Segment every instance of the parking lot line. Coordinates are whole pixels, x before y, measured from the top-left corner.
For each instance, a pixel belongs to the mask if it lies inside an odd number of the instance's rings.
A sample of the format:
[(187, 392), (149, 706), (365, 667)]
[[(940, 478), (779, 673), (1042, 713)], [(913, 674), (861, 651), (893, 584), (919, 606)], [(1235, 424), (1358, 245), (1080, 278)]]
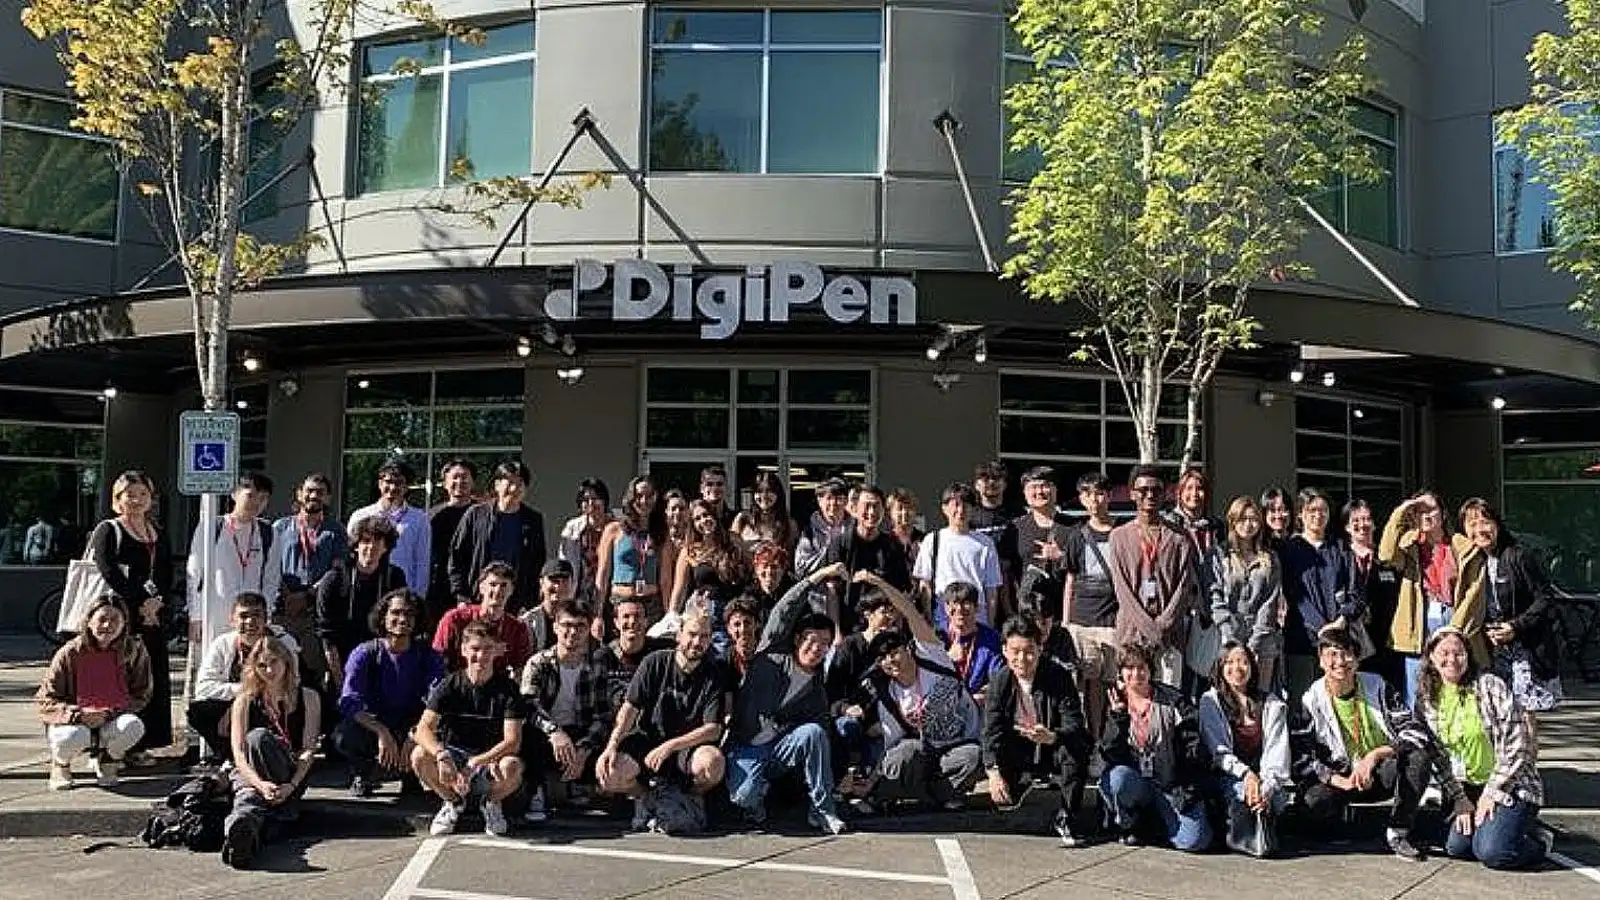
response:
[(1592, 881), (1600, 883), (1600, 870), (1577, 861), (1561, 853), (1552, 852), (1548, 855), (1551, 860), (1573, 872)]
[(446, 843), (445, 838), (429, 838), (424, 840), (408, 863), (383, 897), (383, 900), (409, 900), (414, 897), (424, 878), (442, 851)]
[(955, 900), (980, 900), (974, 877), (958, 841), (950, 838), (940, 838), (935, 841), (948, 876), (948, 882), (955, 896)]
[[(491, 838), (466, 838), (458, 842), (463, 845), (554, 854), (584, 856), (701, 866), (728, 869), (740, 868), (765, 871), (777, 871), (869, 880), (949, 886), (953, 883), (948, 877), (825, 866), (808, 865), (761, 860), (714, 857), (561, 845), (549, 845)], [(976, 892), (964, 895), (957, 888), (957, 900), (976, 900)], [(963, 857), (960, 864), (965, 868), (965, 861)], [(966, 878), (971, 881), (970, 870)]]
[(411, 898), (423, 898), (423, 900), (535, 900), (537, 899), (518, 896), (431, 888), (417, 888), (411, 894)]

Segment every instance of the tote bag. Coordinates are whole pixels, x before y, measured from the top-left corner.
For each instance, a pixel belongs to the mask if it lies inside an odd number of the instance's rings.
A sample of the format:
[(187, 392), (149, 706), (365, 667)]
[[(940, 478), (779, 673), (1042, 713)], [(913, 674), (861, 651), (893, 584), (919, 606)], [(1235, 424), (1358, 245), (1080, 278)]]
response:
[[(94, 555), (92, 537), (82, 558), (69, 562), (61, 607), (56, 627), (57, 632), (75, 634), (81, 630), (85, 613), (92, 601), (111, 591), (110, 586), (101, 574)], [(122, 529), (112, 521), (109, 526), (114, 530), (116, 552), (120, 553)], [(126, 575), (127, 566), (120, 566)]]

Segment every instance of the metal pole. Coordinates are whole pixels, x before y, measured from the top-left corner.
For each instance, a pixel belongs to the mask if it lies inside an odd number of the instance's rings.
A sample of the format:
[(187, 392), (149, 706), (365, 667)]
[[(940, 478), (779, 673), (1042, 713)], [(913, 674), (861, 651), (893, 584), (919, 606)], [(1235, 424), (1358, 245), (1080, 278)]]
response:
[(969, 215), (985, 263), (986, 271), (997, 272), (998, 268), (988, 244), (982, 223), (955, 139), (954, 133), (960, 126), (960, 122), (947, 110), (936, 117), (933, 124), (945, 137)]
[(483, 267), (493, 267), (508, 245), (513, 235), (526, 221), (537, 199), (537, 192), (543, 191), (550, 183), (581, 135), (587, 133), (594, 124), (594, 119), (588, 108), (584, 106), (572, 121), (573, 129), (561, 150), (552, 161), (534, 187), (536, 195), (526, 202), (515, 219), (503, 234), (493, 252)]
[(1364, 254), (1339, 230), (1307, 201), (1298, 195), (1292, 195), (1299, 206), (1349, 254), (1354, 258), (1376, 279), (1404, 305), (1416, 308), (1421, 305), (1383, 273), (1375, 263)]

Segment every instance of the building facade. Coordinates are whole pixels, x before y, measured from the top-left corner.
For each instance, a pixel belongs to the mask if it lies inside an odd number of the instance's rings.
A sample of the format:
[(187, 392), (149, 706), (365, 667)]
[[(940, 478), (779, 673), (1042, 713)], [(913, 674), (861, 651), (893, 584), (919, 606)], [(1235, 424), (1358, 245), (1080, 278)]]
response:
[[(911, 488), (926, 500), (985, 458), (1125, 476), (1138, 452), (1117, 383), (1064, 359), (1075, 310), (1032, 303), (987, 271), (983, 247), (1004, 248), (1006, 196), (1030, 162), (1005, 150), (1001, 92), (1030, 65), (1009, 39), (1002, 0), (749, 4), (451, 0), (440, 11), (484, 28), (482, 43), (380, 31), (361, 33), (351, 76), (373, 90), (318, 112), (281, 147), (264, 140), (256, 153), (249, 227), (269, 237), (316, 229), (327, 238), (305, 269), (238, 300), (234, 403), (243, 418), (244, 461), (279, 480), (278, 510), (307, 471), (333, 474), (345, 512), (370, 498), (375, 467), (396, 452), (435, 477), (443, 459), (523, 457), (538, 475), (532, 496), (553, 523), (567, 515), (578, 478), (597, 474), (617, 489), (635, 472), (691, 489), (701, 467), (719, 462), (742, 488), (762, 469), (783, 473), (801, 512), (817, 479), (833, 474)], [(1353, 112), (1387, 175), (1375, 184), (1336, 185), (1316, 205), (1420, 307), (1405, 307), (1327, 234), (1311, 233), (1303, 251), (1318, 280), (1261, 290), (1251, 312), (1263, 322), (1262, 349), (1233, 358), (1206, 398), (1199, 451), (1220, 496), (1310, 485), (1386, 507), (1417, 487), (1500, 499), (1514, 527), (1545, 545), (1563, 582), (1593, 587), (1600, 485), (1584, 471), (1600, 458), (1600, 345), (1565, 309), (1572, 285), (1548, 271), (1549, 201), (1517, 152), (1494, 142), (1494, 115), (1527, 100), (1526, 52), (1534, 34), (1560, 27), (1559, 9), (1544, 0), (1376, 0), (1357, 22), (1344, 0), (1329, 0), (1329, 41), (1362, 30), (1381, 90)], [(108, 477), (133, 464), (171, 482), (177, 412), (195, 404), (187, 302), (162, 286), (164, 252), (99, 143), (70, 130), (60, 71), (46, 49), (14, 24), (0, 25), (0, 601), (2, 623), (58, 578), (72, 535), (100, 514)], [(436, 209), (463, 176), (615, 173), (577, 209), (502, 210), (494, 229)], [(1182, 407), (1163, 411), (1163, 459), (1176, 463)], [(941, 116), (959, 124), (953, 138), (974, 198), (970, 216)], [(35, 525), (63, 533), (43, 556), (24, 552)], [(190, 505), (169, 492), (166, 517), (184, 535)], [(388, 75), (400, 57), (420, 63), (415, 78)], [(314, 148), (313, 171), (290, 164)]]

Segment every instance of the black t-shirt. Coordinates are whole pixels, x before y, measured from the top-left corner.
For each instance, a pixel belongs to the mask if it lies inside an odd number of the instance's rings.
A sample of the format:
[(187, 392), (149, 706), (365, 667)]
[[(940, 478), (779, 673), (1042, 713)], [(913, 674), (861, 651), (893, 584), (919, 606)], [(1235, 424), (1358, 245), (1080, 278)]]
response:
[(1032, 513), (1028, 512), (1014, 519), (1009, 532), (1015, 552), (1012, 563), (1020, 589), (1032, 588), (1046, 594), (1049, 604), (1048, 608), (1056, 619), (1060, 619), (1060, 606), (1066, 559), (1065, 555), (1055, 560), (1046, 560), (1041, 554), (1041, 545), (1052, 541), (1066, 554), (1073, 525), (1057, 515), (1051, 525), (1041, 526), (1036, 522)]
[[(869, 538), (863, 538), (853, 526), (831, 540), (818, 567), (823, 567), (842, 561), (851, 577), (858, 571), (867, 570), (876, 573), (891, 585), (903, 591), (911, 590), (911, 578), (904, 548), (892, 533), (880, 531)], [(858, 623), (855, 612), (864, 585), (847, 580), (841, 605), (841, 627), (846, 633), (854, 631)]]
[(508, 721), (525, 721), (527, 717), (525, 702), (517, 685), (503, 672), (497, 672), (483, 685), (474, 684), (463, 669), (451, 674), (437, 684), (427, 698), (426, 707), (440, 716), (439, 734), (442, 742), (472, 753), (480, 753), (499, 743), (504, 738), (504, 723)]
[[(1110, 564), (1111, 551), (1109, 545), (1110, 532), (1101, 532), (1093, 529), (1087, 522), (1070, 530), (1067, 537), (1066, 554), (1062, 560), (1066, 571), (1075, 577), (1074, 595), (1069, 620), (1073, 624), (1095, 627), (1114, 627), (1118, 606), (1112, 585), (1110, 573), (1101, 563)], [(1088, 542), (1092, 539), (1096, 545), (1092, 549)]]
[(986, 535), (995, 545), (1002, 561), (1013, 560), (1016, 554), (1011, 543), (1011, 537), (1008, 533), (1013, 520), (1018, 512), (1005, 506), (993, 508), (986, 507), (980, 502), (969, 510), (969, 524), (971, 531)]
[(640, 711), (637, 729), (654, 745), (682, 736), (706, 724), (720, 724), (724, 715), (724, 677), (721, 666), (711, 657), (704, 658), (691, 671), (685, 672), (676, 664), (676, 650), (662, 650), (650, 654), (640, 664), (627, 690), (626, 701)]

